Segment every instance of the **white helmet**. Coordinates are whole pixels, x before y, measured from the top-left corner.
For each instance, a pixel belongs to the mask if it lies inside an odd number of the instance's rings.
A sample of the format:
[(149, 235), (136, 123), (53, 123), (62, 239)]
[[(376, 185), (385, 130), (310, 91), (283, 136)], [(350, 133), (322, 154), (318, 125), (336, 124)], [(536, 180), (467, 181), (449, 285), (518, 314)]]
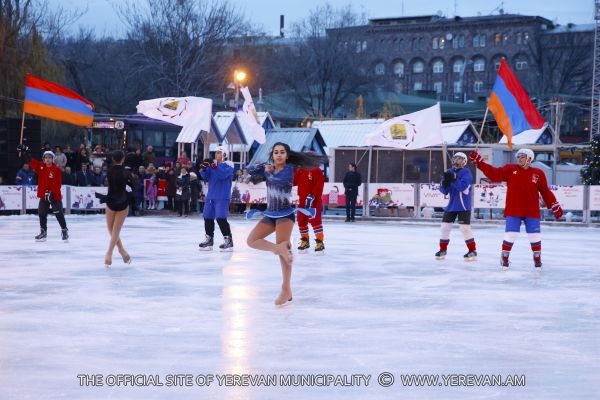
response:
[(228, 157), (227, 156), (227, 151), (224, 146), (219, 146), (215, 148), (215, 153), (217, 152), (221, 152), (224, 158)]
[(530, 162), (531, 162), (534, 160), (535, 156), (533, 151), (529, 149), (525, 148), (521, 148), (523, 149), (519, 149), (516, 154), (516, 158), (519, 158), (520, 155), (525, 155), (526, 159)]
[(465, 153), (461, 152), (458, 152), (453, 155), (452, 160), (453, 164), (455, 164), (459, 167), (463, 167), (466, 165), (467, 161), (467, 157)]

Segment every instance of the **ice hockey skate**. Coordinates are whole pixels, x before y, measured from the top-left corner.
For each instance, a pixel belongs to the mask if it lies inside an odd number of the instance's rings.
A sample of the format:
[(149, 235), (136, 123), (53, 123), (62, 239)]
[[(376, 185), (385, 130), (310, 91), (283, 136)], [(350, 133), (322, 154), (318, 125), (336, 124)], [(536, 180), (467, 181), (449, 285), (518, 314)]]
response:
[(41, 234), (39, 234), (35, 236), (35, 240), (38, 242), (42, 242), (46, 241), (47, 235), (47, 234), (46, 230), (42, 229), (40, 233)]
[(441, 260), (445, 259), (447, 252), (448, 251), (441, 250), (437, 252), (436, 251), (435, 256), (436, 260)]
[(208, 235), (206, 235), (206, 237), (205, 241), (199, 244), (199, 246), (200, 250), (205, 251), (212, 251), (214, 243), (213, 237)]
[(500, 264), (501, 266), (503, 271), (504, 271), (508, 270), (509, 266), (509, 252), (505, 251), (502, 251), (501, 255)]
[(465, 261), (476, 261), (477, 259), (477, 252), (475, 251), (469, 251), (463, 256)]
[(309, 248), (310, 248), (310, 243), (308, 238), (302, 237), (299, 245), (297, 248), (299, 254), (303, 254), (307, 253)]
[(323, 241), (319, 239), (316, 239), (315, 252), (316, 255), (324, 255), (325, 253), (325, 247)]
[(223, 252), (232, 252), (233, 250), (233, 244), (232, 237), (230, 236), (224, 236), (224, 243), (219, 246), (220, 251)]

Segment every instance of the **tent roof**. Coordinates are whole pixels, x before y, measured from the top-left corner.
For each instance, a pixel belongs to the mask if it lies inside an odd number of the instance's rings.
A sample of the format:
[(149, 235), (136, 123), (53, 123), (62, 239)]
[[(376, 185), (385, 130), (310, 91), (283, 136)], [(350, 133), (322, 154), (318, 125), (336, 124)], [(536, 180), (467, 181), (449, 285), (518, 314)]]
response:
[(278, 142), (283, 142), (289, 145), (291, 150), (299, 152), (309, 151), (313, 151), (318, 154), (322, 155), (326, 155), (324, 148), (325, 143), (318, 129), (314, 128), (282, 128), (278, 129), (273, 129), (266, 132), (266, 140), (256, 151), (249, 164), (267, 162), (269, 158), (270, 152), (274, 144)]
[[(552, 144), (554, 139), (548, 125), (546, 125), (539, 129), (526, 130), (512, 137), (512, 143), (516, 145), (533, 144)], [(499, 143), (506, 144), (507, 140), (506, 136), (502, 136)]]

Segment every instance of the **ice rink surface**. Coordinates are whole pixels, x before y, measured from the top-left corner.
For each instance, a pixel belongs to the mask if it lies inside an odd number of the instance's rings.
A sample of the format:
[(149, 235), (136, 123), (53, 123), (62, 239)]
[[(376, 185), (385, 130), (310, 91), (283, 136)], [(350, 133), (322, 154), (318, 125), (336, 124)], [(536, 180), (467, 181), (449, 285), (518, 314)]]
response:
[[(235, 249), (234, 253), (200, 252), (197, 245), (204, 235), (201, 218), (141, 217), (127, 218), (121, 237), (134, 262), (124, 265), (116, 251), (109, 271), (102, 262), (108, 241), (103, 215), (67, 216), (71, 239), (61, 244), (58, 223), (50, 217), (48, 241), (38, 244), (32, 239), (39, 231), (37, 215), (0, 217), (0, 399), (505, 399), (596, 399), (600, 390), (600, 234), (599, 228), (542, 226), (543, 271), (535, 271), (526, 235), (521, 232), (512, 251), (510, 271), (501, 272), (498, 261), (503, 233), (503, 225), (473, 225), (480, 260), (468, 263), (461, 260), (466, 248), (457, 228), (453, 227), (447, 260), (436, 261), (432, 255), (438, 250), (439, 225), (422, 223), (324, 221), (326, 255), (295, 254), (292, 303), (281, 308), (273, 305), (282, 278), (275, 255), (247, 248), (244, 240), (256, 221), (231, 219)], [(409, 384), (410, 379), (429, 378), (429, 383)]]

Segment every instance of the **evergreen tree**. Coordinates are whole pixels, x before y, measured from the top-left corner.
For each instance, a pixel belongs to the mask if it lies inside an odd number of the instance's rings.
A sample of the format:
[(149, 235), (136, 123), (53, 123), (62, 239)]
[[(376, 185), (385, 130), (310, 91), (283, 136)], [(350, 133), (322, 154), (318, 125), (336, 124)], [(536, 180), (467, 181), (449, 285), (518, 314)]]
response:
[(597, 135), (592, 138), (590, 156), (589, 154), (587, 166), (581, 169), (582, 184), (587, 185), (600, 185), (600, 135)]

